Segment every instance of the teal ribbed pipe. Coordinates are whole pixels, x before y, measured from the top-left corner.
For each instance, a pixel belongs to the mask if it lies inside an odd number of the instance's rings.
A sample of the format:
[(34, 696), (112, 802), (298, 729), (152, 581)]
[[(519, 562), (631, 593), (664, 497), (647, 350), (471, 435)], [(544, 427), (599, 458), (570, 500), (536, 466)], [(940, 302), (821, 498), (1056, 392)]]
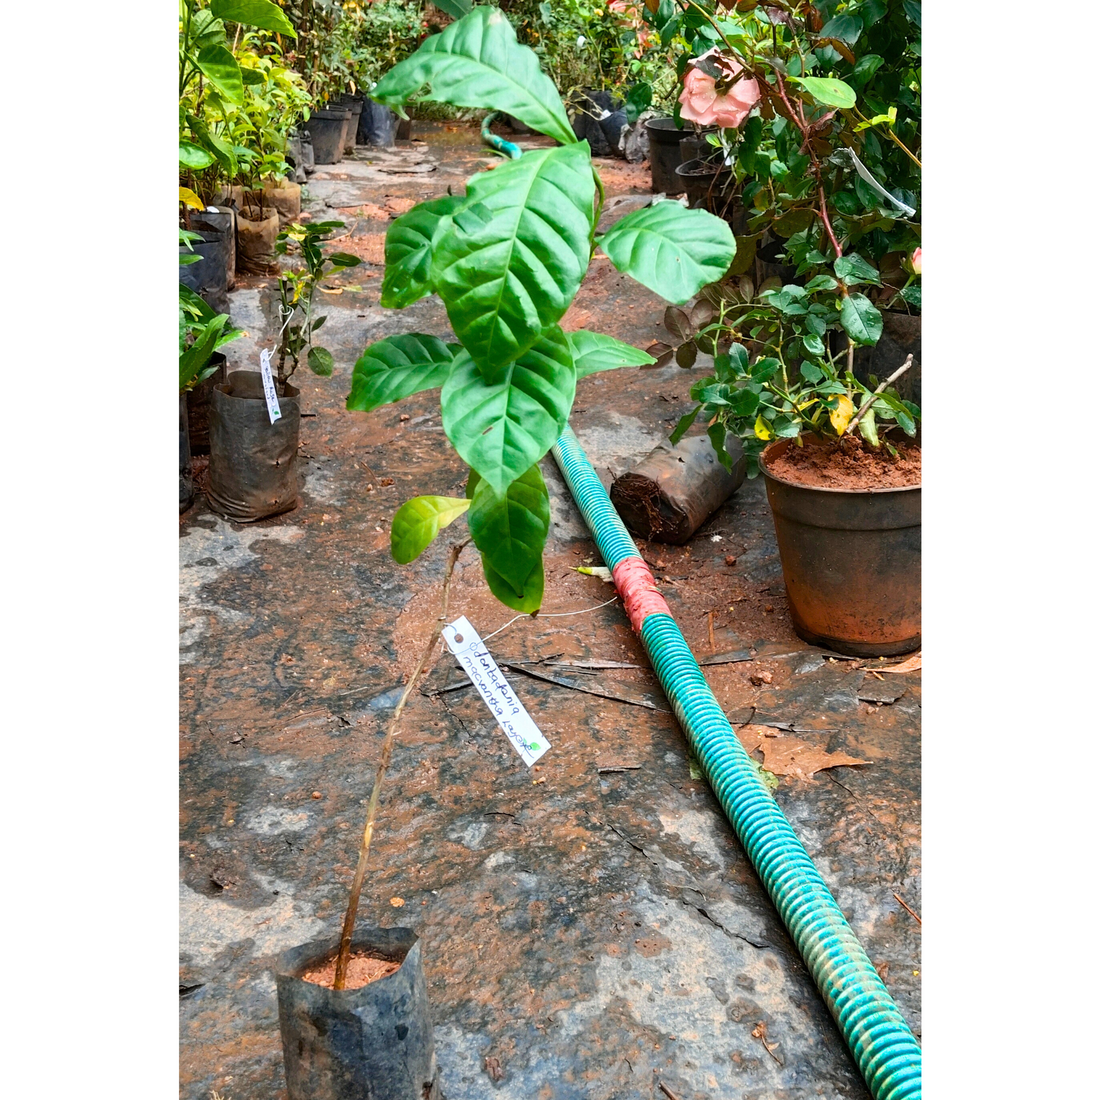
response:
[[(716, 700), (675, 621), (665, 613), (650, 614), (642, 624), (641, 639), (669, 701), (727, 817), (789, 931), (841, 1031), (875, 1100), (918, 1100), (921, 1096), (921, 1049), (805, 849), (776, 802), (757, 775), (752, 762)], [(641, 557), (571, 429), (567, 427), (551, 451), (609, 569), (627, 557)]]
[(498, 116), (500, 112), (491, 112), (483, 121), (481, 129), (481, 136), (483, 141), (495, 150), (514, 159), (520, 158), (522, 151), (517, 145), (491, 132), (490, 127), (492, 123)]

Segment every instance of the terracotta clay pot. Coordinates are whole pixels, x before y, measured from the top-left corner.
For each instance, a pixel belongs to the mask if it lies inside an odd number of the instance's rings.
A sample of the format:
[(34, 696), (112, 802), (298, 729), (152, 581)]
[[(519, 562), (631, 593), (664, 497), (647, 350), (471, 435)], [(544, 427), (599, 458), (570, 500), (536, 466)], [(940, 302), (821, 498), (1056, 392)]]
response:
[(773, 518), (793, 625), (798, 636), (813, 644), (854, 656), (890, 656), (910, 652), (921, 646), (921, 487), (850, 490), (802, 485), (774, 476), (768, 468), (795, 440), (782, 438), (767, 446), (760, 461)]

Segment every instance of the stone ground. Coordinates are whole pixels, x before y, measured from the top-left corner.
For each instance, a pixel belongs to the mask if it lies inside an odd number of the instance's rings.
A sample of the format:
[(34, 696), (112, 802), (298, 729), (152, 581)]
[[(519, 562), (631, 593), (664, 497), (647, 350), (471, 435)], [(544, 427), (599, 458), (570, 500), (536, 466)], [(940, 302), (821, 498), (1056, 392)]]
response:
[[(703, 779), (617, 602), (589, 612), (612, 595), (609, 585), (574, 568), (600, 559), (550, 457), (542, 463), (554, 506), (543, 615), (515, 622), (490, 642), (497, 660), (531, 660), (626, 702), (511, 673), (514, 686), (554, 747), (532, 771), (523, 765), (472, 690), (438, 691), (462, 681), (454, 662), (443, 658), (408, 705), (385, 789), (359, 923), (412, 927), (422, 939), (443, 1091), (448, 1100), (664, 1098), (668, 1088), (679, 1100), (861, 1098), (869, 1095), (783, 926)], [(338, 931), (384, 727), (435, 616), (449, 538), (444, 537), (408, 567), (389, 558), (389, 518), (402, 501), (422, 493), (462, 495), (465, 471), (444, 440), (434, 391), (367, 415), (343, 411), (353, 361), (369, 342), (403, 330), (453, 337), (436, 298), (395, 313), (378, 306), (384, 233), (391, 218), (492, 161), (470, 126), (416, 123), (416, 140), (389, 153), (367, 150), (311, 176), (306, 208), (314, 218), (340, 216), (350, 227), (339, 247), (368, 261), (329, 285), (362, 288), (325, 295), (323, 340), (337, 358), (334, 377), (295, 376), (303, 391), (301, 504), (295, 511), (250, 526), (225, 522), (200, 497), (180, 522), (181, 670), (180, 1096), (192, 1100), (286, 1100), (272, 966), (280, 950)], [(745, 738), (775, 760), (786, 750), (843, 752), (866, 763), (782, 778), (776, 796), (919, 1037), (920, 873), (920, 674), (880, 677), (868, 663), (830, 659), (792, 634), (763, 484), (748, 481), (684, 548), (639, 543), (695, 655), (752, 657), (705, 667), (713, 691)], [(641, 459), (689, 408), (688, 389), (700, 371), (613, 371), (580, 381), (571, 424), (605, 483)], [(643, 347), (659, 336), (664, 303), (597, 257), (565, 325), (594, 328)], [(273, 279), (247, 278), (231, 296), (233, 320), (250, 334), (227, 348), (231, 368), (253, 366), (276, 332)], [(487, 636), (513, 616), (488, 593), (472, 546), (460, 558), (450, 606)], [(611, 220), (649, 200), (647, 168), (600, 160)], [(643, 666), (585, 674), (550, 661), (617, 660)]]

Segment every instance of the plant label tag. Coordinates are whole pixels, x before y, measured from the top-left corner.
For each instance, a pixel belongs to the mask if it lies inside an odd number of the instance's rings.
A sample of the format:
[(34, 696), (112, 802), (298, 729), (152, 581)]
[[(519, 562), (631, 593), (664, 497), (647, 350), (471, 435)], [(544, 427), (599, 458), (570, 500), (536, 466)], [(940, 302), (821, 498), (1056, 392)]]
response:
[(271, 352), (263, 348), (260, 353), (260, 363), (262, 380), (270, 423), (274, 424), (282, 415), (277, 396), (271, 368)]
[(442, 632), (446, 643), (463, 668), (517, 752), (529, 768), (552, 747), (524, 708), (477, 633), (464, 615), (444, 626)]

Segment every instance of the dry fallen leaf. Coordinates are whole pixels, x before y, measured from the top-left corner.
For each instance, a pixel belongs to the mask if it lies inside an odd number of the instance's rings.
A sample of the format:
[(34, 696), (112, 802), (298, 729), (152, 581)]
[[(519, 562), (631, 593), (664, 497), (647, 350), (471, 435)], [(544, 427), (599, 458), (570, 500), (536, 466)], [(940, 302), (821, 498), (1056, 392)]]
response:
[(921, 652), (919, 651), (904, 661), (898, 664), (890, 666), (879, 666), (874, 670), (881, 673), (907, 673), (921, 670)]
[(772, 728), (759, 725), (747, 725), (736, 731), (744, 747), (749, 753), (759, 750), (764, 754), (763, 767), (777, 776), (787, 776), (809, 781), (816, 772), (839, 766), (860, 765), (870, 763), (839, 752), (828, 752), (794, 736), (781, 734)]

